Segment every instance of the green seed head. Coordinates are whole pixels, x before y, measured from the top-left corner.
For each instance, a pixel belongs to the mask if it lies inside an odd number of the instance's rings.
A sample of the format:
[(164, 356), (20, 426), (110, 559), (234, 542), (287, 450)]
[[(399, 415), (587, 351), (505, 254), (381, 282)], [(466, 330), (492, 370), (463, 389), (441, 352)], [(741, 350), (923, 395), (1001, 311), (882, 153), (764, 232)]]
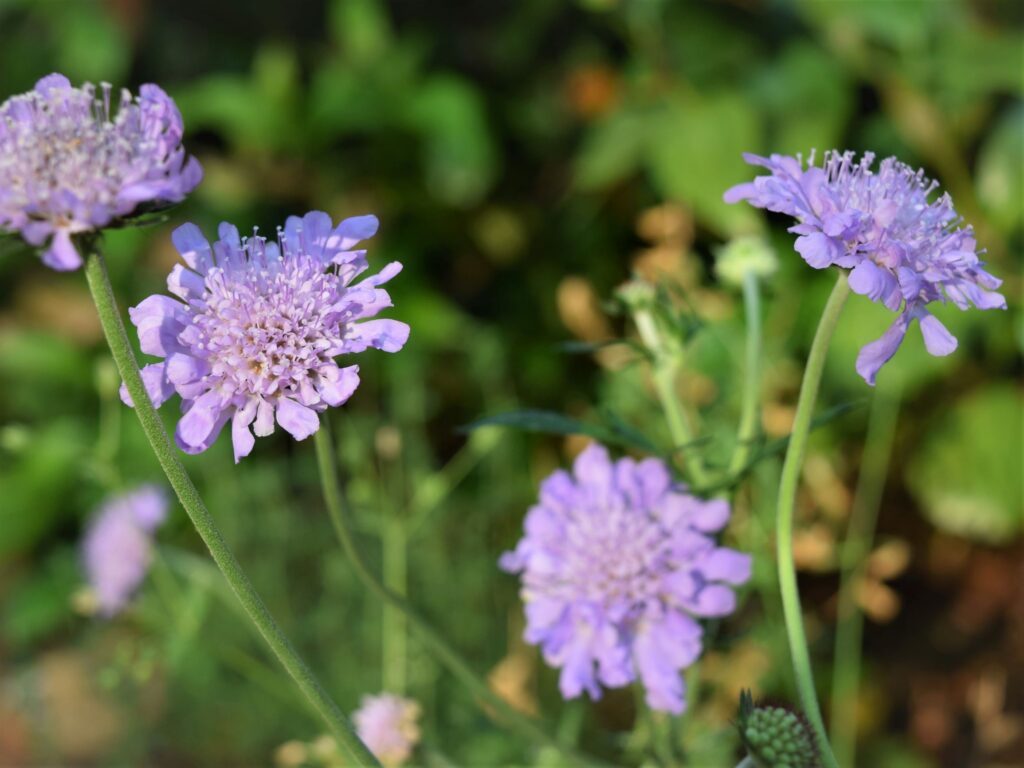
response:
[(755, 706), (750, 693), (745, 691), (741, 695), (739, 719), (737, 723), (742, 741), (758, 768), (820, 768), (820, 762), (812, 731), (804, 719), (799, 715), (780, 706), (762, 705)]

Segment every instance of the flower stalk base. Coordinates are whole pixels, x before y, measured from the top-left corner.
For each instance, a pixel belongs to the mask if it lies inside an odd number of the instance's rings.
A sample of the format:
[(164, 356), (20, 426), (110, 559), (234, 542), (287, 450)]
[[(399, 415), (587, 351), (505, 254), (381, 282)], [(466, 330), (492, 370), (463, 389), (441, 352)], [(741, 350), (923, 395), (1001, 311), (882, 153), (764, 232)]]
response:
[(846, 273), (841, 271), (826, 305), (813, 340), (805, 368), (790, 439), (780, 479), (777, 513), (776, 543), (780, 588), (786, 629), (796, 683), (803, 710), (815, 733), (825, 768), (839, 768), (832, 754), (816, 694), (803, 620), (793, 553), (793, 523), (796, 493), (829, 343), (837, 325), (841, 311), (850, 292)]

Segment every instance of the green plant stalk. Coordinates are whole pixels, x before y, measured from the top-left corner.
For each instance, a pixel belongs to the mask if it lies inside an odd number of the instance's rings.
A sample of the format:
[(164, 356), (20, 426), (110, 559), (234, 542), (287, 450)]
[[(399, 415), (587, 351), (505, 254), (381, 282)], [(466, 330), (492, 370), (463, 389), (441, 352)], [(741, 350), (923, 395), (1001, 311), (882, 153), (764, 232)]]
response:
[[(682, 366), (682, 350), (668, 346), (663, 341), (655, 319), (650, 311), (641, 309), (634, 313), (634, 322), (642, 341), (652, 355), (652, 378), (657, 396), (665, 418), (674, 451), (694, 441), (694, 434), (676, 389), (678, 374)], [(687, 691), (687, 710), (692, 713), (699, 699), (700, 673), (697, 665), (691, 665), (684, 674)], [(707, 485), (707, 474), (699, 455), (695, 453), (684, 462), (694, 483), (699, 486)]]
[(840, 555), (841, 578), (838, 604), (833, 673), (831, 735), (837, 759), (842, 766), (854, 766), (856, 757), (856, 709), (860, 676), (864, 617), (856, 602), (857, 589), (863, 581), (867, 558), (872, 548), (879, 510), (895, 436), (900, 400), (900, 391), (879, 389), (872, 400), (862, 461), (846, 536)]
[(169, 482), (220, 570), (249, 617), (299, 688), (326, 723), (341, 749), (360, 766), (378, 766), (378, 762), (356, 735), (351, 725), (298, 654), (276, 623), (231, 551), (182, 464), (147, 393), (111, 287), (105, 264), (96, 242), (79, 244), (88, 248), (85, 273), (106, 339), (120, 375), (124, 381), (145, 434)]
[[(382, 648), (384, 663), (384, 689), (401, 696), (406, 691), (407, 628), (405, 615), (400, 609), (389, 603), (384, 603), (382, 607)], [(396, 594), (405, 597), (407, 581), (407, 539), (403, 520), (396, 510), (390, 510), (384, 522), (382, 543), (383, 547), (382, 569), (384, 585)]]
[[(676, 389), (677, 378), (681, 367), (681, 350), (675, 351), (666, 347), (652, 313), (647, 310), (639, 310), (634, 313), (634, 321), (642, 341), (652, 355), (652, 378), (656, 393), (663, 411), (673, 444), (673, 453), (694, 441), (693, 431)], [(694, 484), (700, 486), (707, 486), (707, 473), (700, 457), (696, 452), (683, 461)]]
[(117, 389), (119, 382), (107, 381), (116, 375), (116, 368), (108, 368), (111, 362), (104, 360), (98, 369), (95, 377), (99, 398), (99, 419), (98, 436), (94, 452), (99, 472), (103, 477), (103, 481), (115, 489), (120, 489), (123, 483), (116, 461), (120, 446), (121, 406)]
[(342, 493), (329, 423), (327, 417), (321, 417), (321, 427), (314, 436), (323, 496), (336, 534), (342, 547), (364, 585), (387, 604), (403, 613), (410, 627), (430, 649), (444, 666), (472, 693), (485, 704), (485, 712), (496, 717), (525, 738), (539, 745), (557, 750), (567, 764), (577, 766), (587, 765), (588, 761), (567, 748), (547, 732), (533, 719), (517, 711), (493, 691), (469, 666), (455, 650), (422, 618), (409, 605), (405, 599), (383, 584), (365, 562), (353, 535), (348, 506)]
[(832, 753), (816, 694), (803, 620), (793, 553), (793, 523), (796, 495), (813, 414), (829, 344), (850, 291), (846, 273), (841, 271), (826, 304), (813, 340), (805, 368), (789, 443), (781, 473), (777, 506), (776, 543), (780, 591), (795, 680), (804, 713), (814, 730), (825, 768), (839, 768)]
[(729, 476), (735, 479), (746, 468), (750, 460), (758, 430), (758, 408), (760, 388), (760, 364), (762, 340), (762, 329), (759, 280), (757, 276), (750, 271), (744, 275), (743, 290), (746, 330), (745, 350), (741, 412), (736, 446), (730, 461)]

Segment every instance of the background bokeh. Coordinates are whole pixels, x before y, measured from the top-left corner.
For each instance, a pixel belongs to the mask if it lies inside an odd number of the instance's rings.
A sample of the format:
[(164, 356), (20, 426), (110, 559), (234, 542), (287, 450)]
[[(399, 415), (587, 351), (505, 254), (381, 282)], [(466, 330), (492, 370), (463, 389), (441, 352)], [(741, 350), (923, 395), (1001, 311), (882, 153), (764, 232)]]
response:
[[(931, 359), (914, 333), (880, 378), (878, 393), (901, 406), (880, 507), (880, 534), (858, 597), (868, 616), (858, 725), (863, 766), (996, 768), (1024, 764), (1024, 640), (1020, 265), (1024, 234), (1024, 6), (1013, 0), (798, 1), (536, 0), (436, 3), (395, 0), (70, 1), (0, 0), (0, 98), (29, 89), (46, 72), (128, 86), (157, 81), (177, 100), (206, 180), (163, 226), (113, 232), (106, 239), (116, 291), (125, 307), (158, 290), (174, 258), (169, 229), (188, 219), (211, 231), (221, 219), (268, 233), (288, 215), (319, 207), (337, 216), (376, 212), (383, 226), (370, 245), (370, 262), (403, 261), (391, 314), (412, 324), (412, 339), (401, 355), (363, 354), (361, 389), (334, 419), (367, 556), (514, 702), (606, 757), (628, 747), (635, 702), (627, 690), (593, 704), (561, 705), (553, 675), (519, 639), (522, 621), (514, 580), (496, 571), (496, 557), (515, 542), (538, 479), (579, 450), (581, 440), (490, 428), (468, 434), (459, 428), (484, 415), (530, 406), (634, 428), (665, 441), (644, 369), (621, 347), (587, 348), (628, 330), (606, 300), (631, 273), (672, 281), (703, 320), (680, 391), (701, 413), (709, 461), (726, 455), (737, 410), (743, 325), (738, 298), (713, 279), (712, 253), (733, 235), (763, 231), (778, 250), (782, 269), (768, 284), (763, 429), (769, 439), (787, 434), (806, 347), (831, 282), (798, 259), (781, 222), (720, 200), (724, 189), (753, 175), (740, 153), (845, 148), (895, 155), (937, 177), (978, 232), (994, 273), (1005, 278), (1009, 312), (937, 312), (961, 341), (956, 355)], [(269, 765), (281, 743), (314, 739), (320, 730), (230, 598), (181, 509), (174, 506), (151, 577), (130, 611), (110, 622), (83, 615), (77, 544), (88, 515), (112, 489), (161, 477), (134, 418), (123, 406), (81, 273), (54, 274), (15, 241), (0, 241), (0, 765)], [(235, 468), (226, 439), (186, 463), (237, 553), (286, 629), (346, 711), (385, 686), (422, 701), (427, 759), (462, 765), (523, 764), (531, 752), (495, 726), (400, 624), (364, 595), (334, 541), (318, 494), (312, 446), (278, 433)], [(806, 467), (797, 552), (820, 684), (831, 678), (837, 551), (856, 489), (872, 393), (852, 371), (856, 352), (888, 323), (887, 311), (854, 296), (831, 351), (821, 406), (852, 406), (816, 432)], [(757, 554), (757, 574), (737, 617), (718, 628), (703, 668), (707, 699), (690, 734), (693, 766), (731, 766), (736, 747), (729, 724), (740, 687), (783, 699), (794, 698), (772, 585), (770, 520), (778, 457), (767, 457), (738, 496), (732, 542)]]

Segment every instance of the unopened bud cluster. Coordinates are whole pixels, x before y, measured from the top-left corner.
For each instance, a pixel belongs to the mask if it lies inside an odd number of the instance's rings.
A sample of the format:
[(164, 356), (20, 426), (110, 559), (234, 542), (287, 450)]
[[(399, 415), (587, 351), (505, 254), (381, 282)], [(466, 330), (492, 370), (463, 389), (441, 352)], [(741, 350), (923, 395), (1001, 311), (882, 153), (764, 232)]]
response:
[(811, 728), (798, 714), (778, 706), (755, 706), (749, 693), (741, 695), (741, 710), (738, 724), (741, 738), (754, 764), (760, 768), (821, 768)]

